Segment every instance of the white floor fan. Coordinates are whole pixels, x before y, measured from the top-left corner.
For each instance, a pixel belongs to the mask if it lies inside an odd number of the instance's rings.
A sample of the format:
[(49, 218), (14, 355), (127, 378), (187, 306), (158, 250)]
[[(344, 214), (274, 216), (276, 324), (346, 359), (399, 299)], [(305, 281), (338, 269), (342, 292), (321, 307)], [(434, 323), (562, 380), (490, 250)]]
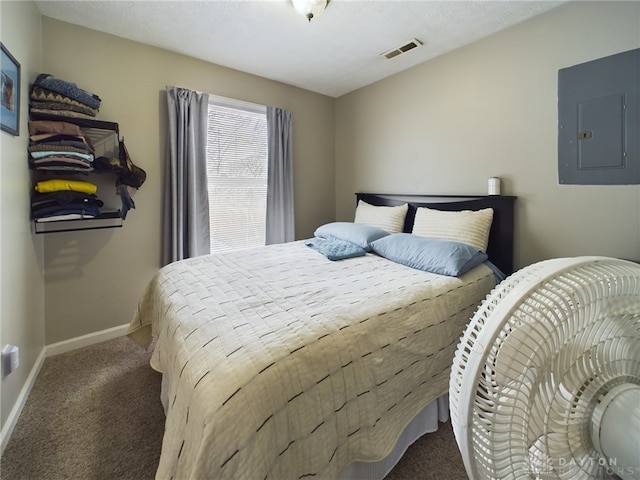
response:
[(640, 479), (640, 264), (604, 257), (579, 257), (545, 261), (522, 269), (505, 280), (488, 295), (463, 334), (454, 359), (450, 380), (451, 419), (456, 439), (470, 479), (592, 479), (607, 478)]

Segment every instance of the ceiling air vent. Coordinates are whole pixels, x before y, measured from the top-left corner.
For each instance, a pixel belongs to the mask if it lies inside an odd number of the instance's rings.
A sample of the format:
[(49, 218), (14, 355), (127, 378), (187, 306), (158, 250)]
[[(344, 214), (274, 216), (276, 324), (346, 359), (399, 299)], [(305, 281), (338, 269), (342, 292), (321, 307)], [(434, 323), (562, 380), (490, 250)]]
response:
[(387, 59), (391, 59), (405, 53), (418, 47), (422, 45), (420, 41), (416, 39), (412, 39), (412, 40), (405, 44), (399, 47), (397, 47), (386, 52), (380, 55)]

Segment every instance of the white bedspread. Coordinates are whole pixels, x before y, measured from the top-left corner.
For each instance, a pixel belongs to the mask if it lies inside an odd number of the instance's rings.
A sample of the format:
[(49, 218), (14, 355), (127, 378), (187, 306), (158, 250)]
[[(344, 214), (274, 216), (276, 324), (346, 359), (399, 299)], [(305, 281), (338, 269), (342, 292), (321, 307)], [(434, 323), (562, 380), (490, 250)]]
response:
[(333, 263), (300, 241), (221, 255), (205, 256), (174, 263), (158, 271), (144, 292), (130, 327), (130, 337), (147, 344), (157, 336), (151, 366), (169, 378), (168, 412), (157, 479), (228, 478), (256, 479), (335, 478), (351, 461), (378, 461), (391, 450), (402, 430), (423, 407), (448, 390), (448, 376), (455, 348), (468, 320), (496, 282), (492, 270), (482, 265), (456, 279), (410, 269), (371, 254)]

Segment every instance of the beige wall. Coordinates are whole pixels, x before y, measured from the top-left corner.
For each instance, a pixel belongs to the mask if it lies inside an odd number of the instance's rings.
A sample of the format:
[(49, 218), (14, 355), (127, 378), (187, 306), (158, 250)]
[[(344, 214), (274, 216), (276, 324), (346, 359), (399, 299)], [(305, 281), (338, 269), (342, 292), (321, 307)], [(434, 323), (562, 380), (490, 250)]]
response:
[(549, 257), (595, 254), (640, 259), (640, 186), (559, 186), (557, 175), (557, 71), (561, 68), (640, 47), (640, 2), (572, 2), (548, 13), (338, 99), (336, 106), (336, 187), (338, 220), (352, 220), (355, 191), (369, 191), (423, 193), (486, 194), (488, 176), (500, 176), (503, 180), (503, 193), (518, 196), (515, 255), (518, 267)]
[(27, 122), (28, 118), (28, 82), (41, 70), (41, 35), (40, 16), (33, 2), (4, 2), (0, 2), (1, 31), (1, 41), (21, 65), (21, 87), (20, 136), (13, 136), (5, 132), (0, 132), (1, 153), (0, 166), (0, 349), (7, 344), (17, 345), (20, 349), (20, 367), (13, 373), (1, 380), (1, 421), (3, 443), (6, 439), (7, 420), (45, 344), (44, 332), (45, 324), (42, 268), (43, 258), (43, 239), (31, 233), (29, 197), (30, 181), (26, 152), (28, 144)]
[(46, 340), (47, 344), (128, 323), (144, 286), (160, 266), (162, 165), (164, 161), (166, 110), (164, 91), (168, 84), (257, 103), (282, 107), (294, 111), (293, 140), (296, 222), (297, 238), (311, 236), (316, 225), (333, 219), (335, 210), (334, 193), (334, 99), (162, 50), (43, 17), (43, 70), (57, 77), (74, 82), (83, 88), (99, 95), (103, 101), (98, 118), (118, 122), (133, 161), (147, 171), (147, 181), (135, 195), (136, 209), (129, 212), (124, 227), (119, 229), (48, 234), (45, 241)]

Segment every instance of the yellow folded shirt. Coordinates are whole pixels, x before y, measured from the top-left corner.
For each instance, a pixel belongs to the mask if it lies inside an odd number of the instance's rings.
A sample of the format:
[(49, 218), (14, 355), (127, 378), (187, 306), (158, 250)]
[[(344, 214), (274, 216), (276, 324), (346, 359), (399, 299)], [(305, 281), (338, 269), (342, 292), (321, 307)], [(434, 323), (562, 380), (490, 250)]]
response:
[(97, 186), (89, 182), (63, 179), (53, 179), (39, 182), (35, 185), (35, 190), (41, 193), (45, 193), (70, 190), (90, 194), (95, 194), (97, 190)]

